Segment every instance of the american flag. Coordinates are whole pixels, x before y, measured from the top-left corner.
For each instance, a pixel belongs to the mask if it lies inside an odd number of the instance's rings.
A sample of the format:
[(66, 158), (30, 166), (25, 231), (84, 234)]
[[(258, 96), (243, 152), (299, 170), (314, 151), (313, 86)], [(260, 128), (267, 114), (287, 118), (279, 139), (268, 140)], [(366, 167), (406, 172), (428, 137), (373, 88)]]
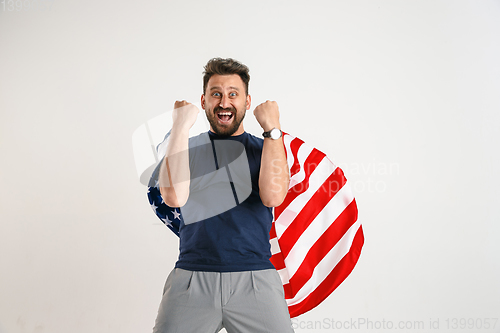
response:
[[(342, 170), (334, 165), (325, 154), (314, 148), (307, 146), (303, 141), (283, 132), (283, 138), (290, 174), (289, 190), (283, 203), (274, 209), (274, 219), (270, 234), (270, 239), (272, 256), (271, 261), (279, 273), (282, 281), (291, 318), (296, 317), (314, 308), (324, 300), (344, 281), (354, 268), (360, 255), (364, 240), (361, 224), (357, 219), (357, 208), (355, 200)], [(157, 180), (150, 182), (148, 194), (150, 204), (157, 216), (178, 236), (182, 216), (178, 209), (169, 207), (162, 201)]]
[(354, 268), (360, 255), (364, 240), (361, 224), (357, 219), (357, 209), (356, 202), (342, 170), (334, 165), (324, 153), (307, 145), (303, 141), (285, 133), (283, 137), (290, 174), (290, 182), (288, 192), (283, 203), (274, 209), (274, 220), (270, 235), (272, 256), (271, 261), (279, 273), (282, 280), (290, 316), (295, 317), (313, 309), (325, 299), (344, 281)]

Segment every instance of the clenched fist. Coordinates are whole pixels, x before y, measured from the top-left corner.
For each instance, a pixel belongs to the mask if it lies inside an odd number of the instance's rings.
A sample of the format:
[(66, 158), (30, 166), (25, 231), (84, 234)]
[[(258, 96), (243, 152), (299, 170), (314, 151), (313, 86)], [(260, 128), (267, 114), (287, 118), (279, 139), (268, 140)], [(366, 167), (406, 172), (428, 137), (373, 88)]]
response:
[(280, 129), (279, 116), (279, 108), (277, 102), (269, 100), (257, 106), (254, 111), (254, 115), (264, 131), (268, 131), (274, 128)]
[(175, 101), (174, 108), (172, 116), (173, 122), (173, 126), (181, 129), (188, 130), (193, 126), (196, 121), (199, 111), (199, 109), (193, 104), (184, 100), (182, 101)]

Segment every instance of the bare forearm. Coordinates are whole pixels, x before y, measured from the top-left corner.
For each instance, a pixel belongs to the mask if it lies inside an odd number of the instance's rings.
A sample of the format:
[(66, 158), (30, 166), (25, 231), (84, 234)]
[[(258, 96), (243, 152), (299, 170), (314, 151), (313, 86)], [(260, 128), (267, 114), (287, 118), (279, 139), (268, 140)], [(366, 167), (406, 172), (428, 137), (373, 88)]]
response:
[(166, 154), (161, 166), (159, 177), (160, 190), (162, 197), (166, 204), (172, 207), (180, 207), (184, 205), (189, 195), (190, 174), (189, 165), (188, 143), (189, 137), (189, 129), (182, 129), (173, 127), (169, 139)]
[(284, 148), (282, 138), (275, 140), (268, 138), (264, 139), (264, 144), (262, 153), (261, 166), (259, 181), (260, 196), (263, 204), (269, 207), (275, 207), (280, 205), (283, 201), (288, 190), (289, 178), (288, 167)]
[(199, 111), (194, 105), (185, 101), (176, 101), (174, 105), (174, 109), (172, 114), (173, 124), (168, 143), (165, 157), (160, 168), (159, 181), (161, 195), (166, 204), (172, 207), (180, 207), (184, 205), (188, 199), (189, 195), (190, 176), (188, 142), (189, 144), (189, 130), (196, 120), (197, 115)]
[[(261, 166), (259, 182), (260, 197), (265, 206), (272, 207), (279, 206), (283, 201), (288, 190), (289, 177), (285, 151), (281, 136), (279, 139), (265, 138), (264, 141), (261, 162)], [(280, 130), (279, 113), (278, 103), (269, 100), (257, 106), (254, 111), (254, 115), (264, 131), (267, 132), (275, 128)]]

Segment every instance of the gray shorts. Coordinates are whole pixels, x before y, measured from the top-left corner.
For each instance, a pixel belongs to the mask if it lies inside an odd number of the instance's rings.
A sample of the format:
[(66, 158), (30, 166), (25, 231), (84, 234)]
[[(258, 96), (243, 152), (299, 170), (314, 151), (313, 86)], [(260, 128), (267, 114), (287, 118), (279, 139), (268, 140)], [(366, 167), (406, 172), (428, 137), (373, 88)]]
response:
[(213, 333), (218, 332), (224, 327), (228, 333), (284, 333), (293, 332), (287, 306), (285, 301), (282, 283), (278, 274), (275, 269), (226, 273), (191, 271), (175, 268), (170, 274), (166, 282), (153, 333)]

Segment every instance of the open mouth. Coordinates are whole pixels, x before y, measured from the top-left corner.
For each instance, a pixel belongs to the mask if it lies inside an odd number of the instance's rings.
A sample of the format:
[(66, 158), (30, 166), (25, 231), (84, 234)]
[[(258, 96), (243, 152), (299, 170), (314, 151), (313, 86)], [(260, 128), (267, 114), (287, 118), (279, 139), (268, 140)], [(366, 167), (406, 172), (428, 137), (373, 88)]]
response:
[(227, 123), (231, 122), (231, 121), (234, 116), (232, 112), (218, 112), (217, 115), (217, 117), (221, 123)]

